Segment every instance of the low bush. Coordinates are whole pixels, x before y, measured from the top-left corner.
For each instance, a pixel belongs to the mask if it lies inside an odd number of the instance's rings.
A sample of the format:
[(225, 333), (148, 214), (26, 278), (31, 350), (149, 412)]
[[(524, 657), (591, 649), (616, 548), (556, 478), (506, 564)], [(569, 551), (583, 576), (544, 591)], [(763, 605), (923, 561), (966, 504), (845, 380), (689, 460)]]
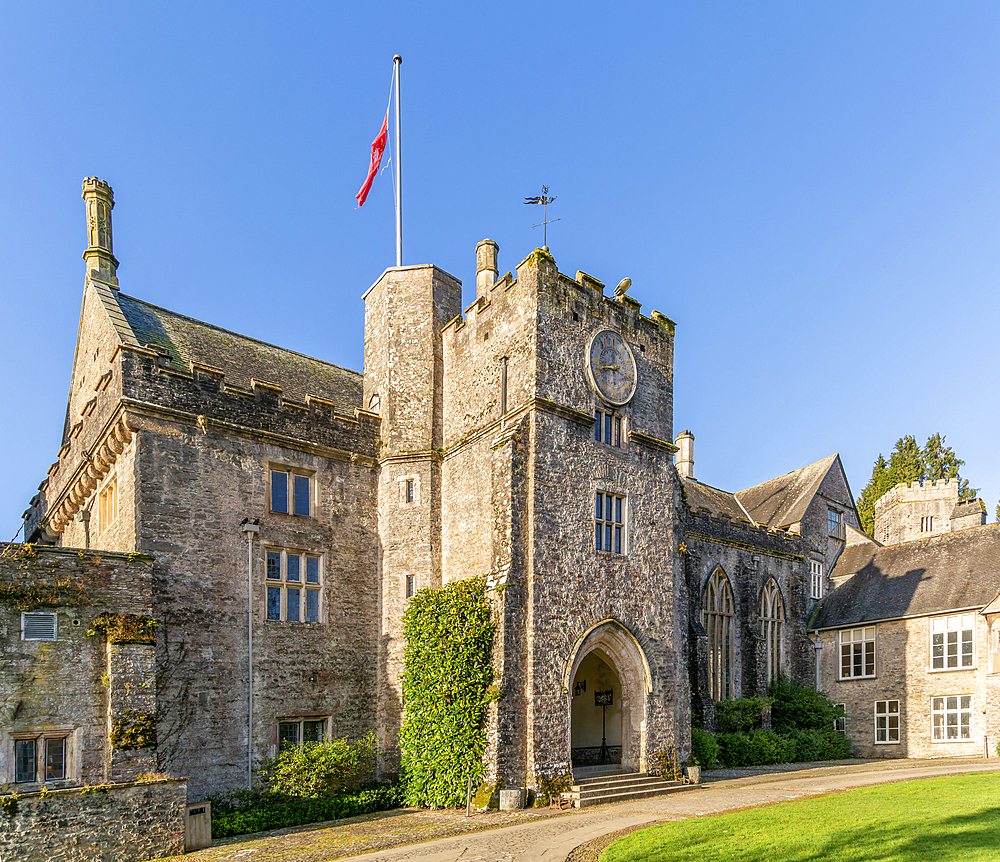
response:
[(346, 788), (356, 789), (364, 779), (370, 778), (375, 771), (377, 760), (377, 742), (374, 732), (356, 741), (339, 738), (318, 742), (306, 742), (299, 746), (288, 746), (275, 757), (264, 761), (260, 774), (272, 791), (290, 796), (312, 799), (328, 799), (337, 796)]
[(715, 737), (710, 733), (700, 728), (694, 727), (692, 731), (691, 759), (700, 767), (707, 770), (713, 768), (718, 757), (719, 747)]
[(806, 686), (800, 685), (783, 676), (779, 677), (770, 687), (771, 707), (771, 728), (778, 733), (789, 733), (799, 730), (833, 730), (835, 718), (841, 714), (838, 709), (825, 694)]
[(850, 741), (842, 734), (837, 732), (831, 728), (819, 729), (794, 730), (786, 737), (793, 742), (795, 749), (794, 762), (809, 762), (845, 759), (850, 757), (851, 749)]
[(765, 698), (754, 696), (725, 701), (720, 701), (715, 704), (717, 730), (721, 733), (741, 733), (762, 728), (763, 719), (770, 705), (770, 701)]
[(212, 838), (216, 839), (262, 831), (285, 828), (360, 815), (400, 807), (403, 802), (403, 789), (398, 783), (370, 786), (332, 798), (294, 798), (268, 791), (252, 791), (242, 790), (208, 798), (212, 805)]
[(755, 729), (745, 733), (732, 733), (720, 734), (716, 737), (719, 747), (722, 761), (727, 768), (737, 768), (794, 762), (796, 747), (792, 739), (780, 736), (771, 731)]

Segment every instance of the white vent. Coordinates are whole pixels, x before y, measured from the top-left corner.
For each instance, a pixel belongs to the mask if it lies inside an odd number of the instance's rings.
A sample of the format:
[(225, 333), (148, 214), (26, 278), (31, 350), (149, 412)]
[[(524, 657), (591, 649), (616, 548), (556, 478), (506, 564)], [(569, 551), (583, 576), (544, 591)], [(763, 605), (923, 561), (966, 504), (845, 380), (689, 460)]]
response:
[(27, 613), (22, 613), (22, 640), (29, 641), (55, 641), (57, 638), (56, 613)]

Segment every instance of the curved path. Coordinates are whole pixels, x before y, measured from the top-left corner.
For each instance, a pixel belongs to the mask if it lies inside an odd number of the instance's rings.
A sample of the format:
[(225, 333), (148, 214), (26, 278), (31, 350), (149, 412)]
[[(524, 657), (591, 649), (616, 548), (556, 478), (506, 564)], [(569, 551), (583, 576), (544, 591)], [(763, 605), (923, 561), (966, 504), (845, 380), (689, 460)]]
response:
[[(592, 807), (552, 816), (541, 816), (512, 825), (416, 843), (349, 857), (355, 862), (529, 862), (562, 862), (574, 848), (602, 836), (642, 824), (676, 820), (797, 799), (869, 785), (972, 772), (1000, 771), (1000, 759), (967, 759), (906, 760), (812, 768), (706, 783), (697, 789), (647, 800)], [(291, 862), (315, 862), (344, 857), (343, 849), (323, 848), (323, 833), (353, 828), (348, 825), (264, 838), (186, 855), (185, 860), (238, 860), (260, 862), (276, 858)]]

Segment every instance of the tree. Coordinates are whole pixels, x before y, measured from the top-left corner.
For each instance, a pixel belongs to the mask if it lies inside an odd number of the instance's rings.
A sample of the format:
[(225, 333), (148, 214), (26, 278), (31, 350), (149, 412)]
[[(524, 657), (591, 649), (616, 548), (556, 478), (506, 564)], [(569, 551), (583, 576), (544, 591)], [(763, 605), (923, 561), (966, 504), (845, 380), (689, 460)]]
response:
[[(888, 461), (880, 453), (873, 467), (872, 477), (858, 499), (858, 512), (862, 527), (869, 535), (873, 535), (875, 520), (875, 502), (898, 483), (957, 478), (964, 461), (958, 458), (951, 447), (945, 444), (946, 437), (937, 432), (929, 437), (922, 449), (911, 434), (898, 439)], [(959, 500), (968, 500), (976, 497), (979, 489), (969, 489), (968, 480), (959, 479)], [(1000, 506), (998, 506), (998, 519), (1000, 519)]]

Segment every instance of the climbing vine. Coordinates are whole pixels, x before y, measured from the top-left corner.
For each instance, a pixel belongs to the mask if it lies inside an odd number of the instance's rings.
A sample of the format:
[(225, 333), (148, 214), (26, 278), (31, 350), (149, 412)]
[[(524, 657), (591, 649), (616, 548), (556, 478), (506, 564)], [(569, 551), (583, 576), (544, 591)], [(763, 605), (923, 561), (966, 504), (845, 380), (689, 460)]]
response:
[(483, 777), (482, 758), (487, 744), (482, 725), (487, 704), (499, 698), (493, 684), (491, 653), (495, 627), (485, 595), (484, 578), (457, 581), (440, 590), (424, 589), (414, 595), (404, 615), (405, 652), (403, 680), (404, 717), (400, 737), (406, 804), (444, 807), (464, 804), (468, 778), (476, 788)]
[(155, 644), (155, 635), (157, 623), (155, 619), (132, 614), (122, 613), (116, 614), (106, 613), (98, 616), (93, 621), (87, 635), (91, 637), (99, 633), (103, 634), (108, 644)]
[(155, 748), (157, 743), (156, 732), (156, 720), (153, 714), (141, 712), (136, 710), (124, 710), (120, 718), (113, 720), (110, 738), (113, 747), (118, 750), (131, 750)]

